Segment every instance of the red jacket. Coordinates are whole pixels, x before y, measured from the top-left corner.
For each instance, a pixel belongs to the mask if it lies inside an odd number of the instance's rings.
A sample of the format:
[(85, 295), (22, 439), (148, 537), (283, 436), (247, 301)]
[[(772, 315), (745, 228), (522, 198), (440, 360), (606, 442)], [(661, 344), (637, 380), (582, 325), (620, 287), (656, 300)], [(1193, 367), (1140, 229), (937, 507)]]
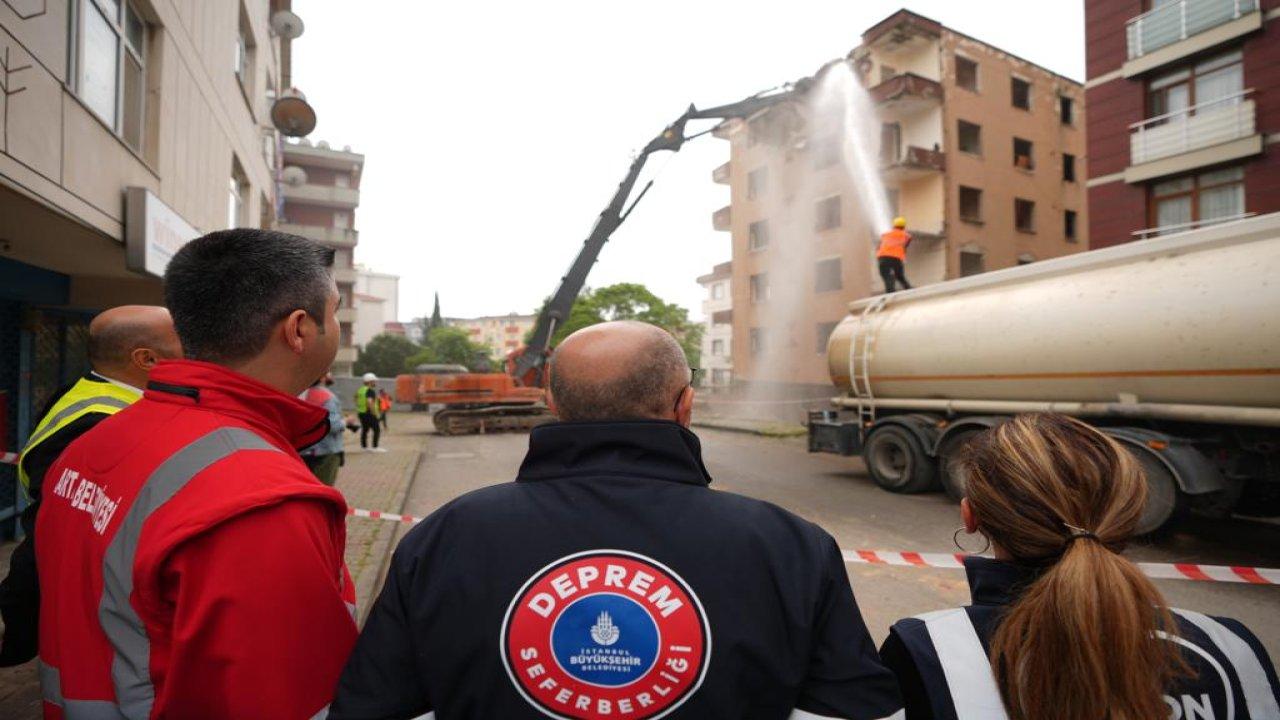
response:
[(327, 705), (356, 635), (353, 588), (343, 560), (346, 506), (342, 495), (314, 479), (295, 452), (327, 434), (325, 411), (223, 367), (201, 362), (173, 361), (156, 366), (143, 399), (105, 421), (70, 445), (50, 470), (37, 526), (37, 556), (41, 591), (40, 655), (45, 717), (54, 719), (107, 709), (127, 718), (310, 718)]

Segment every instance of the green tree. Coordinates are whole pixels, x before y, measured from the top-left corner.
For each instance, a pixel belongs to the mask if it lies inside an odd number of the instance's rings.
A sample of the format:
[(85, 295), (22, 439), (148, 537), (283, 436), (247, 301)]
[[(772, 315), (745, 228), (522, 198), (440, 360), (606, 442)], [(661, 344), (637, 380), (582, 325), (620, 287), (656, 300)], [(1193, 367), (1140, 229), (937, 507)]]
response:
[(472, 342), (465, 329), (454, 327), (435, 327), (427, 334), (422, 348), (404, 361), (405, 371), (411, 371), (419, 364), (455, 364), (464, 365), (474, 372), (485, 372), (490, 370), (489, 349), (485, 346)]
[(677, 305), (664, 301), (639, 283), (620, 283), (597, 289), (584, 289), (575, 302), (565, 323), (561, 325), (553, 335), (552, 346), (558, 345), (565, 337), (582, 328), (602, 322), (618, 320), (635, 320), (650, 323), (666, 329), (678, 340), (691, 366), (696, 367), (700, 361), (700, 346), (703, 329), (702, 325), (689, 320), (687, 310)]
[(356, 375), (372, 372), (380, 377), (392, 377), (404, 371), (405, 360), (421, 350), (418, 346), (403, 336), (389, 333), (383, 333), (374, 337), (363, 347), (359, 349), (353, 369)]

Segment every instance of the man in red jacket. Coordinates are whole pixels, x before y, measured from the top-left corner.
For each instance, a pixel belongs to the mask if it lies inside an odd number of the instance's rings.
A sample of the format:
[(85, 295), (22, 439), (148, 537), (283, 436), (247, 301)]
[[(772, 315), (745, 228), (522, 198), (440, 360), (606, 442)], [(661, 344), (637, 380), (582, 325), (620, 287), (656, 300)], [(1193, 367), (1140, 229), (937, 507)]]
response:
[(38, 519), (37, 561), (41, 587), (40, 672), (46, 718), (309, 718), (323, 715), (355, 636), (354, 593), (343, 560), (346, 503), (338, 492), (317, 482), (296, 452), (326, 436), (327, 412), (296, 398), (333, 361), (339, 336), (336, 287), (328, 271), (333, 253), (306, 239), (267, 231), (240, 229), (212, 233), (189, 243), (173, 257), (165, 276), (165, 296), (187, 360), (162, 362), (153, 369), (143, 398), (72, 443), (47, 474), (44, 505)]

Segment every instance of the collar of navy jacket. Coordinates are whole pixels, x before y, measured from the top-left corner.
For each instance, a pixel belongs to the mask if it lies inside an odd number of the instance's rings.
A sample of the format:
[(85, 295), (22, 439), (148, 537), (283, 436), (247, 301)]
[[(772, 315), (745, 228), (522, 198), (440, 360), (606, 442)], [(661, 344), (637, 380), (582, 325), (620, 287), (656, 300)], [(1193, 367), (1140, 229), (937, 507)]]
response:
[(978, 556), (966, 556), (963, 561), (974, 605), (1003, 606), (1012, 604), (1027, 586), (1041, 575), (1044, 568), (1024, 565)]
[(531, 433), (528, 451), (517, 476), (517, 483), (580, 476), (622, 475), (706, 486), (712, 479), (702, 461), (700, 441), (695, 434), (675, 422), (659, 420), (631, 420), (599, 422), (558, 422), (535, 427)]

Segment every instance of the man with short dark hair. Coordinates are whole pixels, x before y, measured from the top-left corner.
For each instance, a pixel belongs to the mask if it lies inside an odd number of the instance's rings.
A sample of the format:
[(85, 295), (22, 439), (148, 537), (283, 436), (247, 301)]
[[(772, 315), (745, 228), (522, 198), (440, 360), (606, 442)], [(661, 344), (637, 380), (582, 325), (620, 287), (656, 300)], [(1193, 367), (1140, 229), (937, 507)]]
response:
[(9, 574), (0, 585), (0, 612), (6, 625), (0, 648), (0, 667), (28, 662), (37, 655), (37, 633), (40, 598), (34, 548), (34, 535), (46, 472), (72, 442), (95, 427), (98, 423), (139, 399), (150, 370), (162, 359), (181, 358), (181, 348), (168, 310), (158, 306), (128, 305), (105, 310), (93, 318), (88, 327), (87, 353), (91, 370), (52, 398), (19, 454), (18, 477), (32, 502), (22, 512), (21, 523), (26, 536), (11, 554)]
[(676, 339), (651, 324), (627, 322), (598, 324), (572, 334), (550, 360), (550, 403), (562, 422), (535, 428), (516, 482), (483, 488), (450, 502), (409, 532), (396, 551), (387, 578), (341, 680), (329, 718), (336, 720), (407, 717), (433, 712), (440, 717), (519, 718), (788, 718), (901, 719), (899, 691), (892, 675), (881, 665), (854, 601), (840, 551), (826, 531), (768, 503), (710, 490), (697, 436), (688, 431), (694, 401), (690, 370)]
[(212, 233), (188, 243), (172, 258), (165, 275), (165, 297), (187, 360), (162, 362), (153, 369), (143, 398), (71, 445), (48, 472), (37, 550), (42, 596), (40, 634), (41, 677), (47, 717), (312, 717), (323, 712), (355, 635), (353, 589), (343, 561), (346, 505), (341, 495), (312, 477), (296, 452), (328, 434), (328, 413), (296, 397), (329, 367), (338, 345), (337, 290), (329, 271), (333, 252), (307, 239), (275, 232), (241, 229)]

